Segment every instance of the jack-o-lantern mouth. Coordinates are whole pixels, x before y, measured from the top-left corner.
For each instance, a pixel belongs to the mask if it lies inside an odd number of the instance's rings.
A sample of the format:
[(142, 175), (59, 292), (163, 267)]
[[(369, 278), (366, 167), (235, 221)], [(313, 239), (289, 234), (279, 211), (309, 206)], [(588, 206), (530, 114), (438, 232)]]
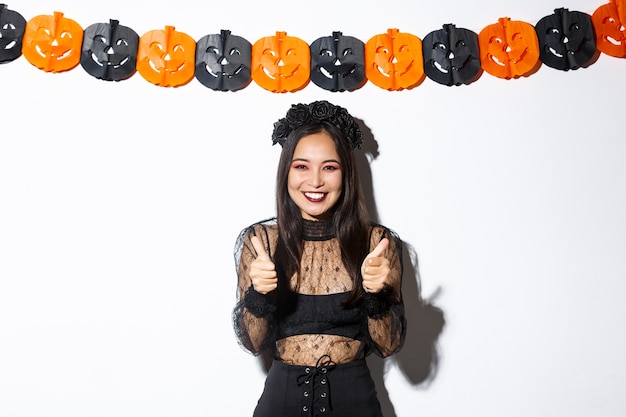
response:
[[(623, 40), (619, 40), (609, 35), (608, 34), (605, 38), (605, 40), (615, 46), (622, 46), (624, 42), (624, 38), (621, 39)], [(619, 30), (622, 31), (626, 31), (626, 28), (623, 27)]]
[[(179, 65), (167, 65), (166, 63), (165, 67), (160, 67), (154, 62), (150, 60), (149, 62), (148, 62), (151, 69), (156, 73), (168, 72), (171, 73), (182, 71), (185, 66), (185, 64), (183, 63)], [(171, 63), (171, 61), (164, 60), (164, 62), (169, 63)]]
[(504, 61), (500, 59), (496, 56), (489, 53), (489, 57), (490, 61), (499, 66), (504, 68), (505, 67), (510, 64), (517, 64), (523, 61), (524, 61), (526, 54), (527, 56), (528, 49), (524, 49), (524, 51), (516, 58), (511, 58), (509, 55)]
[[(228, 66), (224, 66), (221, 71), (217, 71), (210, 65), (205, 65), (206, 72), (212, 76), (216, 78), (225, 77), (230, 78), (235, 77), (240, 74), (243, 70), (242, 66), (240, 65), (237, 66), (228, 64)], [(234, 70), (229, 68), (233, 67)]]
[(13, 48), (17, 45), (17, 42), (14, 40), (12, 40), (3, 47), (4, 50), (9, 50)]
[(334, 64), (337, 65), (332, 71), (327, 70), (327, 66), (325, 65), (319, 67), (319, 71), (327, 78), (331, 80), (338, 76), (347, 77), (355, 73), (356, 69), (356, 65)]
[(563, 58), (565, 56), (557, 51), (557, 50), (552, 47), (548, 47), (548, 51), (553, 55), (559, 58)]
[(502, 61), (497, 57), (494, 55), (489, 55), (489, 59), (495, 64), (501, 67), (505, 67), (506, 65), (506, 63)]
[(122, 67), (128, 63), (130, 59), (129, 55), (123, 58), (118, 62), (117, 63), (109, 61), (101, 61), (96, 54), (92, 52), (90, 56), (91, 56), (92, 61), (99, 66), (103, 68), (106, 67), (117, 69)]
[[(449, 70), (443, 66), (437, 61), (433, 61), (433, 65), (438, 71), (442, 73), (447, 74), (449, 73)], [(453, 67), (452, 69), (454, 69)]]
[(376, 65), (374, 66), (379, 73), (385, 77), (390, 78), (393, 76), (398, 76), (402, 77), (409, 73), (413, 67), (413, 62), (408, 63), (404, 68), (398, 68), (395, 62), (396, 60), (392, 58), (391, 62), (393, 62), (388, 70), (380, 65)]
[(40, 57), (45, 58), (49, 56), (54, 57), (54, 59), (58, 61), (63, 61), (61, 60), (65, 59), (72, 54), (72, 50), (68, 50), (64, 51), (60, 54), (57, 55), (57, 54), (53, 52), (49, 54), (44, 51), (38, 44), (34, 44), (34, 49), (35, 51)]

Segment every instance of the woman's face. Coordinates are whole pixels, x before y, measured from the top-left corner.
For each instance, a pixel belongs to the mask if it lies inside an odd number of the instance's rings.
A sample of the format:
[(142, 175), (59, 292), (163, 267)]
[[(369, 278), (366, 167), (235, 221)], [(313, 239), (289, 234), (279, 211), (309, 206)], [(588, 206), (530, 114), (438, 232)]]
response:
[(342, 194), (342, 165), (332, 139), (326, 131), (302, 137), (296, 146), (288, 175), (288, 192), (291, 198), (300, 209), (302, 217), (309, 220), (328, 219), (332, 214), (332, 209)]

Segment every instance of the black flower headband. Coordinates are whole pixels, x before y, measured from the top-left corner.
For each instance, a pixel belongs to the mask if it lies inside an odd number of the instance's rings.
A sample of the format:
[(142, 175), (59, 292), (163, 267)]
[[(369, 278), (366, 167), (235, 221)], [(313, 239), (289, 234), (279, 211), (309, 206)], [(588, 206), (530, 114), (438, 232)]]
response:
[(272, 136), (273, 145), (279, 143), (282, 147), (289, 135), (292, 131), (300, 127), (316, 122), (326, 122), (331, 124), (337, 128), (342, 134), (343, 138), (348, 141), (352, 149), (361, 148), (362, 140), (362, 132), (352, 116), (348, 112), (345, 108), (331, 104), (327, 101), (316, 101), (309, 104), (296, 104), (292, 105), (285, 117), (278, 120), (274, 125)]

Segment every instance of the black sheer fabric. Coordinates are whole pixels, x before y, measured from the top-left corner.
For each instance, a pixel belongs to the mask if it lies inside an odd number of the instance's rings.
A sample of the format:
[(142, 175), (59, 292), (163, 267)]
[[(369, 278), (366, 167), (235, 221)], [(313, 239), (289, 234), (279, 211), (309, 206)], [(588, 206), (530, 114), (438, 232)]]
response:
[(249, 353), (258, 354), (264, 350), (276, 359), (289, 364), (300, 365), (315, 365), (320, 357), (328, 354), (335, 363), (344, 363), (363, 358), (372, 352), (382, 357), (388, 356), (398, 351), (402, 344), (405, 332), (404, 308), (401, 293), (402, 262), (401, 257), (401, 242), (396, 234), (384, 226), (372, 224), (370, 231), (370, 250), (374, 249), (383, 237), (391, 241), (383, 255), (390, 261), (391, 273), (391, 283), (382, 293), (365, 295), (358, 306), (353, 308), (345, 308), (341, 305), (349, 291), (353, 289), (353, 282), (342, 264), (338, 241), (335, 237), (330, 222), (322, 222), (303, 220), (304, 241), (299, 280), (295, 273), (289, 284), (293, 294), (289, 301), (281, 300), (281, 306), (276, 306), (276, 291), (264, 295), (254, 291), (249, 274), (249, 265), (257, 256), (250, 239), (254, 234), (261, 239), (269, 256), (273, 259), (278, 233), (276, 219), (268, 219), (254, 224), (243, 230), (237, 240), (234, 253), (238, 277), (237, 303), (233, 312), (234, 327), (239, 342)]

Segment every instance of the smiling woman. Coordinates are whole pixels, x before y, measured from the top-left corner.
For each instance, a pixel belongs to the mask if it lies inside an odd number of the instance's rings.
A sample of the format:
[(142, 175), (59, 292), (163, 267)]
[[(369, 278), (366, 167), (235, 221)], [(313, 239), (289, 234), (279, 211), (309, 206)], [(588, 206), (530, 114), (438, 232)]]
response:
[(304, 136), (299, 142), (295, 149), (288, 177), (288, 189), (289, 195), (300, 209), (302, 217), (308, 220), (321, 220), (330, 218), (334, 205), (339, 199), (342, 189), (341, 163), (337, 153), (334, 142), (329, 134), (324, 132)]
[(384, 358), (400, 351), (405, 333), (404, 307), (401, 292), (402, 264), (400, 239), (386, 227), (368, 222), (359, 179), (352, 151), (361, 144), (361, 133), (353, 119), (343, 108), (321, 101), (292, 106), (286, 117), (275, 124), (274, 142), (283, 145), (277, 176), (277, 218), (249, 226), (240, 234), (235, 250), (237, 262), (239, 299), (234, 312), (235, 330), (243, 347), (254, 354), (269, 353), (274, 360), (254, 416), (298, 415), (315, 416), (331, 415), (382, 417), (374, 383), (365, 359), (372, 352)]
[[(235, 236), (252, 223), (280, 278), (287, 261), (278, 261), (278, 234), (303, 229), (301, 272), (294, 298), (305, 308), (333, 301), (349, 282), (346, 265), (319, 253), (338, 253), (339, 239), (355, 221), (337, 222), (337, 239), (326, 239), (325, 221), (304, 221), (298, 207), (281, 220), (294, 219), (294, 225), (257, 221), (276, 212), (276, 170), (282, 146), (270, 146), (273, 122), (284, 117), (292, 104), (325, 100), (348, 109), (363, 131), (363, 146), (350, 152), (356, 159), (369, 218), (401, 233), (404, 266), (402, 288), (407, 328), (402, 350), (382, 360), (376, 354), (394, 349), (378, 334), (367, 361), (384, 417), (428, 417), (625, 416), (626, 329), (626, 181), (624, 112), (626, 61), (603, 53), (593, 65), (565, 72), (545, 65), (531, 76), (507, 79), (484, 74), (475, 84), (447, 87), (427, 77), (417, 88), (391, 92), (369, 81), (357, 91), (334, 92), (311, 85), (293, 94), (274, 94), (253, 82), (235, 93), (207, 88), (195, 80), (180, 88), (159, 88), (137, 73), (122, 82), (105, 82), (79, 68), (59, 73), (44, 72), (21, 56), (6, 62), (18, 49), (1, 49), (24, 38), (20, 15), (27, 20), (59, 10), (85, 28), (112, 18), (142, 34), (169, 24), (197, 40), (226, 28), (251, 42), (281, 30), (308, 43), (335, 30), (365, 41), (391, 27), (421, 37), (449, 22), (476, 32), (504, 16), (534, 25), (558, 6), (591, 14), (605, 3), (613, 7), (601, 30), (623, 49), (619, 22), (625, 22), (626, 0), (499, 0), (433, 2), (360, 0), (305, 7), (292, 1), (219, 3), (177, 0), (87, 2), (83, 0), (11, 1), (0, 15), (0, 88), (3, 100), (0, 134), (0, 402), (3, 416), (124, 417), (251, 417), (263, 389), (268, 361), (240, 350), (230, 317), (239, 291), (232, 255)], [(263, 319), (249, 315), (252, 347), (298, 363), (315, 364), (325, 349), (336, 364), (355, 356), (356, 339), (307, 328), (296, 316), (284, 318), (285, 327), (310, 333), (261, 337)], [(351, 190), (350, 163), (338, 147), (343, 183), (335, 215)], [(324, 308), (322, 320), (349, 324), (355, 317)], [(240, 261), (250, 267), (255, 249), (246, 236)], [(285, 120), (274, 138), (288, 148), (290, 124)], [(294, 127), (302, 120), (298, 108), (288, 113)], [(372, 249), (377, 246), (379, 228), (374, 228)], [(301, 114), (313, 117), (308, 103)], [(294, 155), (286, 159), (286, 176)]]

